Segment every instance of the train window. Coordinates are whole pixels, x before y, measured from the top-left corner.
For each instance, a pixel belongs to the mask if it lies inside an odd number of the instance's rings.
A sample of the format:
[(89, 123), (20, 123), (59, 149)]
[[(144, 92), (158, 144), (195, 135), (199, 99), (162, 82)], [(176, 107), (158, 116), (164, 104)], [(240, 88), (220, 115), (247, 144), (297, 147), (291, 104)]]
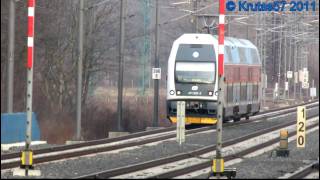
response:
[(201, 44), (191, 44), (190, 47), (193, 48), (202, 48), (204, 46)]
[(247, 84), (247, 99), (248, 101), (252, 101), (252, 84)]
[(230, 46), (225, 46), (225, 62), (232, 62), (232, 55)]
[(236, 103), (240, 101), (240, 84), (234, 84), (233, 87), (233, 96), (234, 100), (233, 98), (234, 102), (236, 102)]
[[(215, 50), (213, 46), (214, 45), (202, 44), (180, 44), (178, 49), (176, 57), (176, 61), (195, 61), (199, 62), (200, 61), (205, 62), (203, 61), (210, 62), (215, 61)], [(194, 56), (194, 53), (197, 52), (197, 56)]]
[(247, 61), (246, 50), (248, 49), (240, 47), (238, 48), (239, 50), (240, 62), (242, 63), (246, 63)]
[(255, 84), (254, 86), (253, 84), (253, 88), (252, 92), (253, 96), (253, 100), (258, 100), (258, 85)]
[(238, 51), (238, 48), (237, 48), (233, 46), (231, 49), (231, 59), (232, 57), (231, 61), (234, 63), (239, 63), (239, 59), (240, 59)]
[(228, 84), (227, 89), (227, 101), (228, 103), (232, 103), (233, 101), (233, 85), (232, 84)]
[(246, 84), (241, 84), (240, 95), (240, 101), (246, 101), (247, 99), (247, 88)]
[(209, 63), (199, 62), (195, 63), (185, 62), (177, 62), (176, 65), (176, 69), (175, 76), (176, 82), (185, 83), (214, 83), (215, 79), (215, 63)]
[(251, 48), (250, 50), (252, 59), (252, 62), (255, 64), (259, 63), (259, 58), (258, 53), (256, 49)]

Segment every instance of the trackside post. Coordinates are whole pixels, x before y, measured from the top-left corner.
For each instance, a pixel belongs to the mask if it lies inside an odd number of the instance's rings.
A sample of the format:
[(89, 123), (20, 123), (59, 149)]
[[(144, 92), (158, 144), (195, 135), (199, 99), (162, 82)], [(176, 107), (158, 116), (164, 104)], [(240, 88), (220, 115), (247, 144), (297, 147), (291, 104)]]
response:
[(217, 134), (216, 157), (212, 162), (212, 176), (216, 176), (219, 180), (220, 176), (227, 176), (228, 178), (235, 177), (236, 173), (236, 169), (228, 169), (224, 168), (224, 160), (222, 154), (222, 129), (223, 115), (224, 93), (224, 80), (225, 82), (224, 75), (224, 36), (225, 14), (225, 0), (219, 0), (219, 18), (218, 49), (218, 103), (217, 120), (218, 118), (217, 125), (217, 131), (216, 129)]
[(184, 141), (185, 143), (185, 101), (178, 101), (177, 104), (177, 134), (176, 139), (180, 146)]
[(297, 109), (297, 137), (296, 135), (297, 148), (305, 148), (305, 144), (306, 140), (305, 136), (306, 128), (306, 110), (305, 106), (299, 106)]
[(21, 169), (18, 169), (12, 173), (15, 176), (40, 176), (40, 172), (38, 169), (37, 171), (33, 170), (33, 153), (30, 147), (32, 139), (32, 106), (33, 84), (33, 72), (34, 50), (34, 25), (35, 17), (34, 19), (35, 10), (35, 6), (36, 0), (28, 0), (28, 27), (27, 48), (28, 48), (27, 53), (27, 65), (26, 63), (27, 69), (27, 97), (26, 110), (27, 114), (26, 129), (26, 142), (25, 149), (21, 154)]

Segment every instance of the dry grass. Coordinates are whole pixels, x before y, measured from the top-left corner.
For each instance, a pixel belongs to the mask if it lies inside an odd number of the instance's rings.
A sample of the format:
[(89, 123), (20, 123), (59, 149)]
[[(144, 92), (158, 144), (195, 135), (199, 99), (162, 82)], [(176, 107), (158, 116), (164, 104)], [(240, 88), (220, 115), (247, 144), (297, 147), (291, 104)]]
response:
[(69, 114), (57, 114), (53, 115), (53, 113), (51, 117), (41, 117), (42, 121), (39, 120), (39, 124), (41, 131), (41, 139), (45, 140), (49, 143), (56, 144), (61, 144), (65, 143), (66, 140), (70, 140), (73, 138), (75, 131), (75, 123)]
[[(107, 137), (109, 131), (113, 130), (117, 130), (117, 88), (98, 88), (83, 106), (82, 117), (82, 132), (81, 132), (83, 140), (93, 140)], [(76, 113), (66, 109), (59, 110), (56, 106), (48, 110), (49, 105), (45, 97), (38, 97), (36, 100), (43, 103), (37, 108), (42, 110), (36, 114), (38, 114), (39, 125), (41, 130), (41, 139), (49, 142), (47, 143), (60, 144), (66, 143), (64, 141), (75, 139), (76, 127)], [(143, 95), (139, 95), (138, 89), (133, 88), (124, 89), (123, 104), (123, 120), (122, 125), (125, 131), (134, 132), (144, 130), (147, 126), (152, 126), (153, 104), (153, 89), (148, 89)], [(166, 107), (165, 90), (161, 90), (159, 98), (159, 126), (169, 126), (170, 124), (166, 117)]]
[[(102, 138), (106, 137), (109, 131), (117, 129), (117, 88), (98, 88), (95, 92), (93, 97), (89, 100), (86, 107), (87, 107), (83, 115), (84, 121), (83, 126), (85, 139), (93, 139)], [(123, 119), (122, 126), (125, 131), (134, 132), (143, 130), (147, 127), (152, 125), (153, 103), (153, 90), (147, 90), (144, 95), (139, 95), (138, 89), (133, 88), (124, 89), (123, 104)], [(165, 101), (165, 90), (161, 90), (159, 100), (159, 126), (169, 126), (170, 124), (166, 118)]]

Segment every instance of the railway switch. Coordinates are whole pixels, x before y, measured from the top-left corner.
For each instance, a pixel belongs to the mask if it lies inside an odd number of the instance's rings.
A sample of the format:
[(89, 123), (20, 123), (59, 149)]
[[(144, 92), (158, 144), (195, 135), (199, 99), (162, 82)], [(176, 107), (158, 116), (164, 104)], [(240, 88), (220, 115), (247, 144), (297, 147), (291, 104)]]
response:
[(287, 157), (289, 156), (288, 141), (288, 130), (287, 130), (284, 129), (280, 131), (280, 143), (278, 149), (276, 151), (276, 155), (279, 157)]

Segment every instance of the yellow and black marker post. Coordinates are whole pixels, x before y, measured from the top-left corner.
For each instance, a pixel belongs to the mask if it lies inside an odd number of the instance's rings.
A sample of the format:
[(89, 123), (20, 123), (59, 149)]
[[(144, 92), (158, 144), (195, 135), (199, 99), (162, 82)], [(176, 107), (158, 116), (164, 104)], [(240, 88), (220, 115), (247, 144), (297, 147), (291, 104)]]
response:
[(214, 159), (213, 162), (212, 168), (213, 176), (216, 176), (218, 174), (222, 174), (224, 171), (224, 159)]
[(212, 169), (211, 167), (212, 172), (211, 176), (218, 177), (216, 178), (223, 177), (227, 177), (229, 179), (234, 178), (236, 175), (236, 168), (225, 168), (224, 165), (224, 159), (214, 159), (212, 162)]
[(24, 150), (26, 151), (22, 151), (21, 156), (21, 168), (24, 169), (25, 169), (25, 175), (28, 176), (29, 174), (29, 170), (32, 170), (33, 168), (33, 154), (32, 150)]
[(288, 141), (288, 130), (284, 129), (283, 128), (280, 132), (280, 143), (278, 149), (276, 151), (276, 155), (279, 157), (287, 157), (289, 156)]

